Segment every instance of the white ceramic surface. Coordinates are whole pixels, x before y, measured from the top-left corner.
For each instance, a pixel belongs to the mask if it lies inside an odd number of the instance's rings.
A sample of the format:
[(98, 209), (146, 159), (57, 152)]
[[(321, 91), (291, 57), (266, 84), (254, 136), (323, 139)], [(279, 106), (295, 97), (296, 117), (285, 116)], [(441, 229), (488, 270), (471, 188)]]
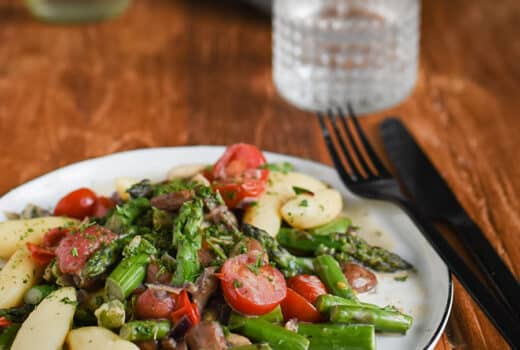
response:
[[(403, 273), (389, 274), (378, 274), (379, 283), (376, 292), (360, 294), (360, 299), (382, 305), (392, 304), (414, 316), (414, 323), (411, 329), (405, 336), (391, 335), (377, 335), (377, 350), (412, 350), (433, 349), (445, 326), (451, 308), (452, 298), (452, 284), (447, 267), (437, 255), (408, 217), (397, 207), (391, 204), (361, 199), (348, 192), (341, 182), (334, 169), (318, 163), (298, 158), (266, 152), (266, 156), (269, 162), (287, 161), (292, 163), (297, 170), (317, 177), (343, 192), (345, 200), (345, 211), (355, 224), (361, 227), (361, 235), (370, 242), (392, 250), (404, 257), (416, 267), (417, 273), (410, 274), (409, 278), (402, 283), (393, 279)], [(12, 190), (0, 198), (0, 221), (5, 220), (4, 211), (19, 211), (28, 203), (34, 203), (50, 209), (65, 194), (74, 189), (84, 186), (90, 187), (103, 194), (110, 194), (114, 189), (113, 180), (118, 176), (128, 176), (158, 180), (163, 179), (169, 169), (175, 165), (193, 163), (213, 163), (223, 152), (224, 148), (216, 146), (196, 146), (188, 147), (145, 149), (114, 154), (73, 164), (44, 175)]]

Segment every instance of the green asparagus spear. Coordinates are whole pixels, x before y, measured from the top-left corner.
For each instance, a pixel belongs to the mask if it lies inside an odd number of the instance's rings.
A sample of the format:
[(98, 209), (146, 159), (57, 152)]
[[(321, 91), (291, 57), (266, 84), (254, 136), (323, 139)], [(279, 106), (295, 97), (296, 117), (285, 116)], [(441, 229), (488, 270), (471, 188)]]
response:
[(147, 235), (151, 232), (152, 220), (152, 211), (149, 200), (143, 197), (139, 197), (131, 200), (116, 208), (116, 209), (108, 219), (105, 226), (111, 230), (120, 234), (115, 240), (99, 249), (90, 257), (82, 270), (80, 277), (84, 280), (91, 279), (102, 275), (121, 258), (122, 251), (136, 235)]
[(272, 350), (272, 348), (269, 344), (265, 343), (260, 343), (258, 344), (254, 344), (244, 345), (236, 346), (229, 349), (231, 350)]
[(298, 326), (298, 333), (306, 337), (310, 340), (309, 350), (374, 350), (375, 348), (375, 334), (373, 325), (353, 325), (331, 324), (318, 324), (300, 323)]
[(331, 255), (322, 255), (315, 258), (314, 263), (314, 267), (315, 271), (331, 293), (333, 294), (347, 299), (358, 300), (355, 293), (349, 284), (337, 261)]
[(85, 265), (82, 270), (81, 275), (84, 278), (93, 278), (101, 275), (111, 266), (117, 262), (120, 257), (124, 244), (118, 240), (114, 240), (109, 244), (96, 251), (87, 261)]
[(108, 219), (107, 217), (106, 227), (115, 232), (120, 233), (128, 233), (128, 229), (133, 226), (136, 225), (145, 212), (151, 209), (150, 201), (146, 198), (140, 197), (128, 201), (122, 205), (116, 207), (116, 209)]
[(48, 295), (56, 289), (56, 287), (52, 285), (37, 285), (32, 287), (25, 293), (24, 298), (24, 302), (27, 304), (37, 305), (38, 304)]
[(301, 252), (319, 255), (324, 253), (335, 254), (344, 258), (352, 258), (377, 271), (388, 272), (411, 269), (413, 266), (398, 255), (380, 247), (371, 246), (363, 239), (352, 232), (340, 233), (314, 234), (296, 229), (286, 228), (282, 228), (278, 234), (277, 238), (281, 245), (289, 249)]
[(412, 326), (412, 317), (391, 309), (389, 308), (380, 309), (368, 308), (361, 306), (335, 306), (331, 308), (330, 315), (331, 322), (353, 324), (351, 323), (372, 324), (377, 331), (399, 333), (405, 333)]
[(336, 233), (346, 233), (349, 228), (352, 224), (351, 220), (345, 217), (340, 217), (324, 225), (309, 230), (310, 233), (318, 235), (328, 235)]
[(283, 320), (283, 316), (282, 311), (280, 306), (278, 306), (270, 312), (266, 314), (257, 317), (271, 323), (281, 323)]
[(324, 314), (328, 314), (331, 308), (335, 306), (341, 305), (348, 306), (361, 306), (365, 308), (380, 309), (380, 307), (376, 305), (367, 303), (360, 302), (355, 300), (343, 298), (341, 297), (329, 294), (325, 294), (318, 297), (315, 302), (315, 305), (319, 312)]
[(110, 329), (120, 328), (125, 322), (125, 305), (121, 301), (117, 300), (112, 300), (101, 305), (95, 312), (96, 319), (99, 326)]
[(200, 271), (201, 267), (198, 257), (198, 251), (201, 247), (202, 241), (200, 229), (203, 219), (203, 206), (201, 201), (197, 199), (192, 201), (186, 202), (180, 207), (178, 216), (175, 220), (173, 234), (173, 245), (177, 247), (177, 254), (176, 258), (177, 264), (175, 272), (172, 278), (172, 285), (182, 286), (186, 282), (194, 282)]
[(255, 341), (268, 343), (272, 348), (274, 350), (307, 350), (309, 346), (309, 340), (302, 336), (277, 325), (269, 323), (270, 322), (257, 318), (248, 318), (235, 313), (232, 313), (229, 324), (230, 328), (234, 329), (238, 332)]
[(244, 223), (243, 228), (243, 232), (246, 236), (254, 238), (260, 242), (264, 249), (268, 254), (271, 261), (273, 261), (283, 274), (288, 278), (299, 274), (312, 272), (312, 269), (309, 270), (310, 265), (308, 260), (301, 258), (299, 258), (291, 254), (284, 248), (272, 237), (268, 233), (261, 229)]
[(15, 338), (18, 331), (21, 326), (21, 324), (11, 324), (3, 330), (0, 334), (0, 350), (9, 350), (14, 339)]
[(130, 341), (136, 341), (159, 340), (165, 338), (171, 328), (170, 322), (166, 320), (147, 320), (145, 321), (132, 321), (124, 324), (121, 328), (119, 334), (123, 339)]
[(202, 198), (204, 204), (207, 209), (211, 212), (219, 208), (219, 214), (217, 219), (216, 217), (213, 221), (221, 223), (225, 227), (228, 232), (232, 233), (237, 241), (240, 237), (240, 233), (238, 228), (238, 224), (237, 220), (235, 216), (229, 209), (226, 205), (219, 192), (213, 193), (210, 187), (200, 185), (195, 187), (195, 191), (198, 198)]
[(145, 254), (151, 256), (157, 255), (157, 250), (152, 243), (142, 237), (143, 236), (137, 236), (133, 237), (131, 241), (124, 247), (122, 254), (124, 257), (128, 257), (141, 254)]
[(144, 254), (139, 254), (132, 256), (123, 259), (119, 264), (112, 272), (106, 280), (105, 289), (107, 297), (111, 300), (116, 299), (123, 301), (142, 283), (145, 277), (147, 265), (151, 256)]

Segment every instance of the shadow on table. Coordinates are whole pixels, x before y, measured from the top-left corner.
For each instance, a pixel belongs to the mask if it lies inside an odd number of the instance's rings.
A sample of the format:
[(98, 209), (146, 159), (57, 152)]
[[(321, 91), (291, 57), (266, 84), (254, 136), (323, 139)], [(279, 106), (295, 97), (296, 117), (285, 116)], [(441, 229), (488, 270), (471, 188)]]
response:
[(177, 4), (181, 3), (193, 10), (206, 11), (217, 13), (224, 17), (234, 17), (238, 16), (244, 19), (253, 21), (268, 22), (270, 23), (270, 14), (248, 3), (241, 0), (176, 0)]

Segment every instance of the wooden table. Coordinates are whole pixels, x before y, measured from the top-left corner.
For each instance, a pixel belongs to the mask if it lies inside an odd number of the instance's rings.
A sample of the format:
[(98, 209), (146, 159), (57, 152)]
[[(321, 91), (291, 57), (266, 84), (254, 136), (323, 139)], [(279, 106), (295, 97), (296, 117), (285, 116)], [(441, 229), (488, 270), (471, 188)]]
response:
[[(264, 149), (291, 154), (330, 163), (314, 118), (284, 102), (277, 94), (271, 80), (271, 37), (270, 18), (232, 1), (158, 0), (138, 0), (122, 18), (106, 23), (74, 27), (48, 25), (34, 21), (16, 1), (3, 0), (0, 7), (0, 193), (57, 167), (77, 161), (118, 151), (143, 147), (207, 144), (226, 144), (241, 141), (257, 144)], [(420, 77), (414, 93), (398, 107), (362, 120), (380, 150), (377, 125), (386, 114), (401, 116), (474, 218), (481, 226), (500, 254), (518, 276), (520, 272), (520, 224), (520, 164), (517, 151), (520, 147), (520, 97), (518, 91), (520, 84), (520, 3), (515, 0), (502, 0), (500, 4), (484, 0), (437, 0), (424, 2)], [(447, 330), (436, 349), (507, 349), (506, 344), (457, 282), (453, 311)]]

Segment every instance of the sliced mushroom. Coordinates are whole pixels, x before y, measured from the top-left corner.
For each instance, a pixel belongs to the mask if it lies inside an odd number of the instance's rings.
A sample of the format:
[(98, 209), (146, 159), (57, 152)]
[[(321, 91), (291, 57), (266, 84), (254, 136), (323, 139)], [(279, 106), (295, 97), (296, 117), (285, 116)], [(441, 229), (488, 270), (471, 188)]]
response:
[(218, 286), (218, 280), (215, 274), (217, 267), (214, 266), (205, 268), (202, 274), (198, 278), (195, 283), (197, 290), (192, 295), (194, 303), (196, 304), (200, 312), (202, 313), (202, 311), (206, 305), (210, 297), (216, 290)]
[(161, 195), (153, 197), (150, 202), (153, 207), (163, 210), (168, 211), (173, 211), (177, 210), (186, 202), (190, 200), (194, 197), (194, 192), (191, 190), (180, 190), (180, 191), (168, 193)]
[(229, 333), (226, 335), (226, 339), (228, 343), (229, 347), (234, 347), (248, 345), (252, 344), (250, 340), (246, 337), (238, 334), (233, 333)]

